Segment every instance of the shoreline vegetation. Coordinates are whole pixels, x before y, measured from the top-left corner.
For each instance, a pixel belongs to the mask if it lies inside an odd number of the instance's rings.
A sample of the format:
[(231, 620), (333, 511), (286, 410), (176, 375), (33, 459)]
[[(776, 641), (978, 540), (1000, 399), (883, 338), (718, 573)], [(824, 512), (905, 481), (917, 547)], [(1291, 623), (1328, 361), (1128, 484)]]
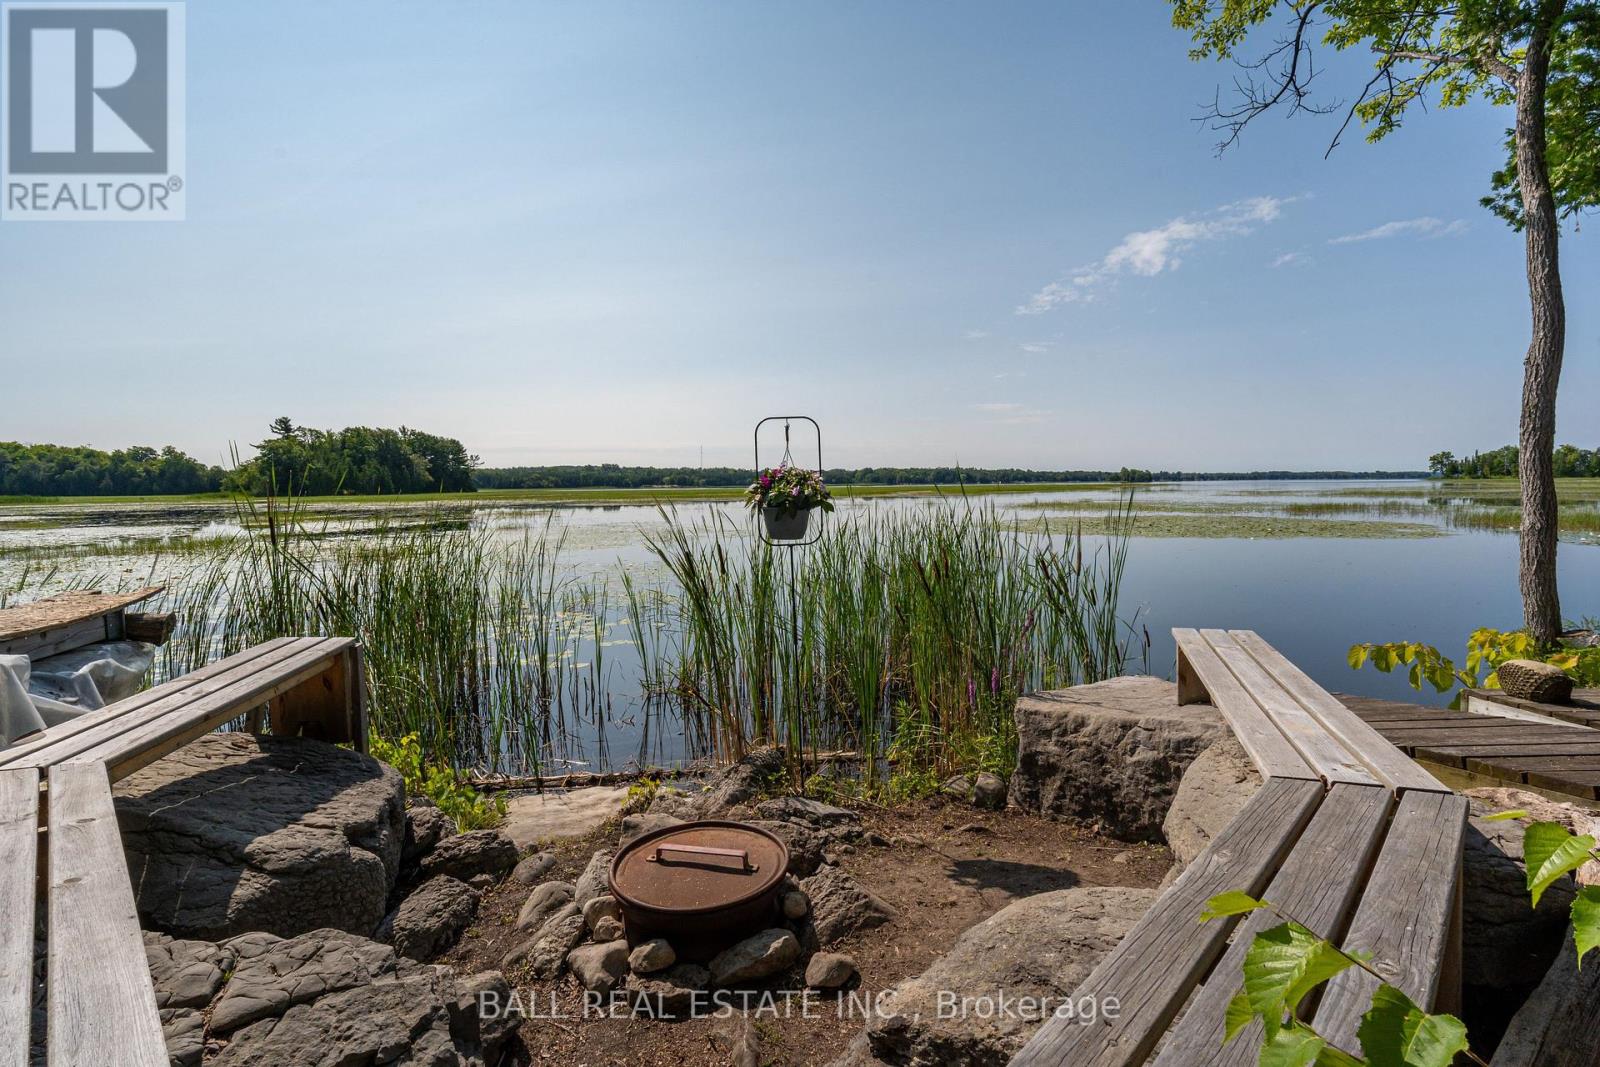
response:
[[(791, 752), (846, 750), (860, 754), (863, 787), (883, 797), (930, 792), (950, 769), (1003, 770), (1016, 762), (1012, 705), (1019, 694), (1115, 677), (1149, 642), (1135, 621), (1119, 616), (1119, 595), (1133, 511), (1126, 500), (1106, 540), (1027, 529), (987, 506), (858, 514), (830, 524), (811, 552), (797, 557), (745, 536), (720, 514), (686, 521), (664, 508), (665, 529), (647, 541), (666, 578), (574, 574), (563, 562), (564, 534), (549, 524), (508, 545), (479, 530), (390, 529), (356, 540), (321, 537), (301, 503), (270, 501), (242, 535), (209, 546), (206, 557), (164, 595), (160, 608), (179, 613), (179, 629), (163, 650), (163, 674), (173, 676), (273, 637), (312, 632), (357, 637), (366, 651), (374, 733), (392, 740), (415, 734), (424, 757), (470, 771), (537, 775), (580, 754), (612, 766), (605, 730), (620, 711), (647, 724), (636, 760), (648, 766), (663, 733), (682, 738), (682, 758), (736, 758), (755, 743), (784, 743)], [(637, 693), (617, 691), (606, 652), (626, 643), (638, 658)]]

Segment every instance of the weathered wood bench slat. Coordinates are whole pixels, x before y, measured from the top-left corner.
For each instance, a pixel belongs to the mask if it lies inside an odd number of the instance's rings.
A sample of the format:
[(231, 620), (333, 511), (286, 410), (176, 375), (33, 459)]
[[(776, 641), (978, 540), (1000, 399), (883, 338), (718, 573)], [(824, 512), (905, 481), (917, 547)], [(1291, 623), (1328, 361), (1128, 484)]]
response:
[(1414, 758), (1447, 767), (1464, 768), (1468, 760), (1501, 756), (1510, 758), (1552, 756), (1600, 756), (1600, 746), (1569, 746), (1561, 744), (1529, 744), (1504, 746), (1494, 745), (1453, 745), (1447, 746), (1419, 745), (1412, 748)]
[(1100, 1012), (1093, 1023), (1052, 1016), (1012, 1061), (1013, 1067), (1119, 1067), (1142, 1063), (1183, 1003), (1223, 949), (1232, 923), (1225, 920), (1202, 924), (1197, 921), (1210, 897), (1231, 889), (1257, 894), (1265, 887), (1324, 797), (1320, 781), (1279, 778), (1268, 781), (1073, 994), (1074, 1001), (1088, 994), (1103, 1005), (1109, 997), (1120, 1001), (1115, 1020)]
[[(1371, 951), (1375, 969), (1424, 1009), (1453, 1008), (1458, 993), (1461, 866), (1467, 809), (1467, 800), (1454, 794), (1415, 791), (1403, 795), (1343, 945), (1344, 949)], [(1351, 968), (1329, 983), (1312, 1025), (1332, 1043), (1349, 1051), (1358, 1050), (1357, 1028), (1379, 982), (1362, 969)]]
[(125, 732), (67, 758), (70, 763), (105, 763), (113, 781), (119, 780), (239, 715), (243, 710), (267, 701), (325, 673), (330, 658), (346, 653), (355, 643), (349, 638), (328, 638), (274, 666), (200, 700), (157, 715), (149, 710), (138, 714)]
[(263, 666), (292, 653), (286, 650), (297, 640), (283, 637), (210, 664), (151, 689), (82, 715), (30, 737), (0, 753), (0, 767), (19, 764), (32, 755), (98, 728), (115, 729), (109, 725), (158, 701), (170, 700), (184, 693), (194, 697), (217, 689), (248, 675), (251, 665)]
[[(1382, 841), (1394, 799), (1387, 787), (1340, 784), (1334, 786), (1264, 894), (1264, 898), (1311, 928), (1338, 939), (1348, 921), (1361, 886)], [(1252, 1067), (1258, 1059), (1262, 1036), (1260, 1025), (1254, 1022), (1228, 1045), (1223, 1044), (1226, 1005), (1242, 987), (1242, 963), (1255, 935), (1282, 922), (1276, 914), (1262, 910), (1242, 921), (1227, 952), (1187, 1007), (1181, 1022), (1166, 1041), (1155, 1067)]]
[(47, 1051), (50, 1067), (114, 1064), (118, 1067), (167, 1067), (169, 1061), (128, 875), (109, 780), (102, 765), (53, 766), (49, 772), (50, 823), (49, 838), (48, 1038)]
[(258, 690), (272, 687), (285, 672), (302, 670), (307, 663), (321, 662), (328, 654), (324, 647), (330, 638), (303, 638), (283, 646), (269, 659), (254, 660), (224, 674), (166, 696), (26, 755), (14, 765), (44, 767), (75, 760), (110, 743), (129, 738), (139, 731), (169, 718), (217, 708), (241, 709), (249, 705)]
[(30, 1052), (30, 1027), (32, 1012), (34, 941), (33, 907), (38, 849), (39, 772), (30, 770), (0, 771), (0, 900), (6, 901), (4, 925), (0, 925), (0, 1067), (28, 1067)]
[(1362, 785), (1389, 784), (1368, 770), (1356, 756), (1263, 667), (1228, 631), (1204, 628), (1199, 632), (1223, 663), (1315, 772), (1329, 785), (1341, 782)]
[[(1202, 679), (1205, 690), (1263, 776), (1322, 780), (1220, 659), (1198, 630), (1175, 628), (1173, 633), (1178, 649), (1180, 677), (1186, 674)], [(1180, 685), (1180, 702), (1184, 694)]]
[(1236, 642), (1329, 733), (1336, 738), (1380, 780), (1401, 792), (1414, 789), (1436, 792), (1449, 791), (1442, 783), (1398, 750), (1380, 733), (1271, 646), (1254, 631), (1231, 631)]

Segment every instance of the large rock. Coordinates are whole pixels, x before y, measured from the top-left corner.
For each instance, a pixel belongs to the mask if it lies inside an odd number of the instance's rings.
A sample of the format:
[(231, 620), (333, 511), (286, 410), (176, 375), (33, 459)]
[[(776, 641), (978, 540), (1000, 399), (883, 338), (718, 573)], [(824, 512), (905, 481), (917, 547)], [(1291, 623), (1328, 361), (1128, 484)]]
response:
[(596, 897), (610, 892), (609, 879), (609, 871), (613, 853), (606, 848), (593, 853), (589, 862), (575, 883), (574, 902), (581, 906)]
[(447, 875), (438, 875), (428, 880), (408, 894), (385, 920), (380, 930), (378, 939), (393, 945), (399, 955), (421, 962), (432, 960), (453, 946), (477, 914), (480, 896), (472, 887)]
[(858, 825), (860, 821), (859, 814), (851, 810), (808, 798), (796, 796), (784, 796), (757, 803), (755, 811), (763, 819), (797, 822), (819, 827)]
[(629, 966), (629, 954), (626, 942), (620, 939), (579, 946), (572, 950), (567, 957), (567, 966), (577, 980), (588, 991), (601, 994), (607, 994), (617, 987), (628, 974)]
[(414, 800), (406, 812), (405, 827), (401, 858), (403, 865), (412, 866), (417, 864), (443, 840), (456, 835), (458, 831), (454, 820), (435, 805)]
[(1591, 1067), (1600, 1062), (1600, 966), (1591, 951), (1586, 966), (1580, 970), (1570, 927), (1564, 932), (1562, 948), (1543, 980), (1513, 1018), (1492, 1059), (1492, 1067)]
[(580, 943), (587, 929), (580, 906), (575, 903), (569, 903), (550, 915), (529, 937), (511, 949), (503, 961), (507, 969), (525, 966), (534, 978), (543, 980), (556, 977), (560, 972), (570, 951)]
[(769, 929), (750, 936), (719, 953), (708, 965), (712, 984), (727, 987), (760, 981), (784, 971), (800, 957), (800, 946), (794, 935), (784, 929)]
[(1235, 738), (1229, 736), (1211, 745), (1201, 752), (1183, 774), (1171, 805), (1163, 821), (1163, 834), (1175, 860), (1171, 875), (1175, 876), (1208, 846), (1213, 838), (1227, 826), (1260, 787), (1262, 780), (1252, 761)]
[(1581, 809), (1517, 789), (1498, 787), (1468, 790), (1469, 812), (1464, 851), (1463, 932), (1463, 980), (1466, 985), (1520, 995), (1542, 980), (1560, 950), (1575, 889), (1570, 879), (1561, 879), (1545, 891), (1536, 910), (1530, 904), (1523, 849), (1524, 823), (1515, 820), (1489, 821), (1486, 817), (1500, 811), (1522, 809), (1536, 820), (1559, 822), (1579, 833), (1593, 832), (1592, 817)]
[(702, 793), (693, 799), (690, 809), (696, 818), (714, 818), (722, 816), (730, 808), (756, 800), (773, 790), (782, 780), (785, 768), (783, 749), (771, 747), (753, 749), (739, 760), (721, 770), (708, 781)]
[(625, 816), (622, 821), (618, 845), (624, 847), (637, 838), (656, 830), (682, 824), (685, 820), (671, 815), (655, 813), (644, 813)]
[(1130, 841), (1159, 840), (1163, 821), (1184, 771), (1204, 749), (1227, 735), (1227, 729), (1216, 710), (1204, 705), (1177, 706), (1175, 685), (1155, 678), (1129, 676), (1078, 687), (1023, 696), (1016, 703), (1019, 752), (1018, 768), (1011, 780), (1011, 799), (1023, 810), (1040, 814), (1099, 820), (1109, 833)]
[(238, 1031), (207, 1067), (350, 1067), (381, 1064), (394, 1067), (476, 1067), (498, 1061), (511, 1031), (504, 1023), (479, 1016), (479, 992), (497, 993), (502, 1004), (510, 994), (502, 977), (492, 974), (459, 980), (447, 970), (423, 968), (405, 974), (332, 993), (290, 1008), (282, 1017), (264, 1019)]
[(828, 841), (821, 830), (804, 823), (781, 820), (754, 820), (747, 823), (771, 833), (786, 845), (789, 855), (788, 874), (804, 877), (814, 873), (822, 864)]
[[(863, 1062), (863, 1051), (891, 1064), (924, 1067), (1000, 1067), (1008, 1062), (1057, 1006), (1117, 944), (1157, 897), (1156, 890), (1119, 888), (1074, 888), (1022, 898), (963, 933), (951, 950), (919, 976), (900, 983), (891, 992), (884, 1012), (867, 1022), (868, 1049), (852, 1050), (853, 1062)], [(1025, 1013), (994, 1010), (1001, 998), (1056, 998), (1047, 1009), (1031, 1018), (1018, 1017)], [(955, 1009), (941, 996), (955, 995)]]
[(643, 976), (635, 974), (628, 982), (635, 1014), (652, 1017), (674, 1017), (689, 1014), (696, 1008), (697, 1001), (709, 1003), (710, 999), (705, 993), (711, 982), (710, 972), (704, 967), (690, 963), (680, 963), (663, 972)]
[(405, 825), (403, 783), (396, 771), (366, 756), (319, 741), (231, 732), (205, 735), (117, 784), (116, 806), (142, 924), (179, 937), (218, 941), (245, 931), (265, 930), (287, 937), (325, 927), (367, 935), (380, 923), (398, 870)]
[(531, 891), (523, 904), (515, 921), (516, 930), (536, 930), (550, 915), (573, 902), (574, 887), (570, 882), (552, 881), (542, 884)]
[(209, 1005), (234, 967), (236, 956), (231, 948), (210, 942), (173, 939), (157, 932), (147, 931), (144, 935), (146, 955), (159, 1009), (203, 1009)]
[(584, 837), (620, 815), (628, 800), (629, 786), (602, 786), (588, 787), (562, 792), (548, 792), (515, 796), (508, 801), (506, 817), (500, 828), (512, 840), (519, 851), (525, 851), (542, 843)]
[(819, 872), (801, 883), (808, 900), (818, 945), (827, 946), (857, 932), (883, 925), (896, 917), (895, 910), (838, 867), (823, 867)]
[(484, 829), (445, 838), (421, 860), (421, 871), (425, 877), (445, 875), (464, 882), (480, 875), (489, 875), (497, 879), (512, 870), (518, 862), (518, 848), (500, 829)]
[(397, 961), (393, 949), (373, 941), (334, 930), (320, 930), (287, 940), (269, 935), (248, 933), (221, 946), (236, 955), (235, 966), (212, 1011), (209, 1028), (215, 1034), (226, 1034), (260, 1020), (277, 1017), (295, 1005), (309, 1002), (330, 993), (370, 984), (377, 978), (395, 975)]

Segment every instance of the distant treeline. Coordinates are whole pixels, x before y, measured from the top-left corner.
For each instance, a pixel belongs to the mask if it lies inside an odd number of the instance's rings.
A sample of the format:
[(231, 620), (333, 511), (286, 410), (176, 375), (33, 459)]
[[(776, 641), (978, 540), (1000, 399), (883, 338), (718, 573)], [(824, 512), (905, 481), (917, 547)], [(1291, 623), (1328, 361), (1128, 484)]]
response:
[(139, 446), (108, 452), (86, 447), (23, 444), (16, 442), (0, 442), (0, 495), (16, 496), (43, 495), (166, 495), (212, 492), (221, 488), (226, 474), (220, 467), (206, 465), (170, 446), (162, 448)]
[(224, 487), (253, 494), (381, 494), (435, 492), (470, 492), (475, 489), (474, 470), (479, 462), (459, 441), (403, 427), (396, 429), (351, 427), (335, 432), (295, 426), (288, 417), (277, 418), (270, 427), (272, 436), (256, 444), (258, 455), (229, 473)]
[[(1270, 471), (1199, 473), (1122, 468), (1118, 471), (1002, 469), (943, 467), (874, 467), (854, 469), (825, 469), (824, 478), (831, 485), (923, 485), (1119, 482), (1382, 478), (1415, 478), (1427, 476), (1425, 471)], [(752, 477), (750, 468), (637, 467), (603, 464), (480, 469), (474, 478), (481, 489), (523, 489), (689, 487), (735, 487), (747, 485)]]
[(172, 495), (227, 491), (255, 494), (374, 494), (473, 491), (477, 457), (468, 454), (459, 441), (403, 427), (397, 430), (363, 427), (326, 431), (295, 426), (286, 416), (272, 423), (271, 437), (257, 444), (258, 456), (229, 470), (203, 464), (171, 446), (158, 448), (139, 446), (108, 452), (92, 448), (0, 442), (0, 496)]
[[(1476, 452), (1470, 456), (1458, 457), (1447, 451), (1437, 453), (1430, 457), (1430, 470), (1435, 475), (1451, 478), (1474, 478), (1517, 477), (1519, 446), (1508, 445), (1489, 452)], [(1570, 444), (1557, 446), (1552, 454), (1555, 477), (1600, 477), (1600, 449), (1583, 449)]]
[[(335, 431), (296, 426), (287, 416), (273, 421), (268, 438), (256, 443), (257, 456), (229, 470), (206, 465), (174, 448), (133, 447), (110, 452), (90, 448), (0, 442), (0, 496), (168, 495), (226, 491), (254, 494), (367, 495), (432, 492), (471, 492), (477, 489), (686, 488), (747, 486), (753, 473), (747, 468), (643, 467), (603, 464), (481, 469), (459, 440), (407, 428), (352, 427)], [(980, 485), (1038, 483), (1377, 478), (1424, 477), (1422, 471), (1268, 471), (1203, 473), (1122, 468), (1118, 470), (1051, 470), (945, 467), (833, 468), (823, 474), (835, 486)], [(1600, 473), (1594, 453), (1571, 449), (1590, 470)], [(1507, 470), (1515, 474), (1515, 448)]]

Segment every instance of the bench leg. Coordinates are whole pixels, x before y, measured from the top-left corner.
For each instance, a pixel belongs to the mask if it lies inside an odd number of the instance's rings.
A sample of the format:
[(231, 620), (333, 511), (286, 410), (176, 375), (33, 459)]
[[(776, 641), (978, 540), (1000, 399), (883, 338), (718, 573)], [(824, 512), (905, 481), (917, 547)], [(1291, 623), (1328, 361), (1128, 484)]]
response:
[(274, 736), (303, 736), (334, 743), (349, 743), (362, 753), (367, 752), (366, 692), (359, 647), (352, 646), (322, 673), (280, 695), (272, 701), (270, 713), (271, 731)]
[(1192, 704), (1210, 703), (1209, 695), (1199, 677), (1184, 654), (1183, 649), (1179, 647), (1176, 661), (1177, 701), (1180, 706)]

